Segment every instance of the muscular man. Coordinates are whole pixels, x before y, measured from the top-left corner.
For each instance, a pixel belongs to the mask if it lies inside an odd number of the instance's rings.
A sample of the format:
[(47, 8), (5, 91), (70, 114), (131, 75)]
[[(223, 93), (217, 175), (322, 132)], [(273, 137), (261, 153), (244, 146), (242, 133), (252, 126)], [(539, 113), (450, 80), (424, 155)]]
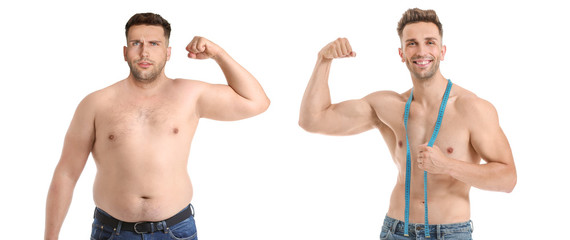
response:
[[(511, 192), (516, 184), (516, 172), (513, 158), (508, 141), (500, 127), (496, 110), (490, 103), (478, 97), (473, 93), (445, 79), (439, 69), (439, 64), (444, 58), (447, 49), (442, 43), (442, 27), (435, 12), (431, 10), (409, 9), (403, 15), (397, 27), (401, 42), (399, 55), (410, 71), (413, 88), (403, 93), (388, 91), (374, 92), (360, 99), (331, 104), (329, 88), (327, 81), (333, 58), (356, 57), (347, 39), (338, 39), (328, 44), (319, 52), (317, 62), (302, 101), (299, 124), (307, 131), (332, 135), (352, 135), (374, 128), (378, 129), (388, 146), (393, 160), (399, 171), (396, 183), (391, 196), (389, 209), (382, 228), (380, 239), (421, 239), (428, 236), (434, 239), (471, 239), (471, 230), (469, 192), (471, 187), (494, 191)], [(430, 146), (431, 135), (435, 135), (435, 144)], [(442, 118), (440, 125), (436, 123), (439, 114)], [(424, 170), (427, 181), (424, 187)], [(429, 223), (429, 231), (423, 231)], [(407, 194), (406, 180), (409, 176)], [(406, 105), (409, 100), (408, 110), (406, 115)], [(482, 158), (486, 163), (480, 164)]]
[(118, 239), (197, 239), (191, 203), (193, 192), (192, 186), (187, 170), (187, 164), (191, 142), (200, 118), (207, 118), (219, 120), (239, 120), (263, 113), (268, 107), (270, 102), (257, 80), (217, 45), (203, 37), (195, 37), (186, 47), (189, 59), (214, 59), (225, 75), (228, 85), (216, 85), (193, 80), (171, 79), (165, 76), (164, 67), (172, 52), (169, 46), (170, 24), (159, 15), (151, 13), (134, 15), (126, 24), (127, 45), (124, 49), (124, 57), (130, 69), (130, 74), (127, 78), (101, 90), (91, 93), (80, 102), (66, 135), (61, 158), (55, 170), (47, 200), (45, 239), (57, 239), (72, 198), (73, 189), (91, 152), (97, 168), (93, 193), (96, 206), (95, 217), (91, 239), (107, 239), (112, 235)]

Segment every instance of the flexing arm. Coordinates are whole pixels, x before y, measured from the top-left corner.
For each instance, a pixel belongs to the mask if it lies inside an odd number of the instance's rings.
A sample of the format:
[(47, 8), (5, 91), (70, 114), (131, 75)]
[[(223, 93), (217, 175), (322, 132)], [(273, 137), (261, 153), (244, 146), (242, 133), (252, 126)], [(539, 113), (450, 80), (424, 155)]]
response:
[(469, 109), (465, 112), (473, 125), (470, 131), (470, 141), (474, 149), (486, 163), (484, 164), (475, 164), (448, 158), (443, 155), (437, 146), (430, 148), (425, 145), (420, 146), (420, 152), (418, 160), (421, 168), (431, 173), (442, 173), (447, 174), (461, 181), (478, 188), (485, 190), (510, 192), (514, 189), (517, 179), (516, 170), (511, 150), (507, 139), (499, 125), (498, 116), (494, 107), (486, 101), (481, 99), (477, 99), (472, 103), (467, 105)]
[(226, 78), (228, 85), (212, 84), (207, 84), (198, 101), (198, 108), (199, 116), (219, 120), (237, 120), (254, 116), (263, 112), (268, 108), (270, 102), (263, 89), (255, 77), (233, 59), (221, 48), (212, 42), (202, 37), (195, 37), (186, 48), (189, 52), (188, 57), (195, 59), (206, 59), (211, 58), (216, 61), (222, 70)]
[(318, 59), (302, 100), (299, 121), (299, 125), (307, 131), (312, 132), (335, 135), (347, 135), (359, 133), (373, 128), (375, 124), (378, 120), (373, 109), (365, 98), (357, 100), (350, 100), (335, 104), (331, 104), (331, 100), (328, 82), (329, 73), (333, 58), (353, 57), (356, 56), (351, 47), (347, 39), (340, 38), (325, 46), (318, 54)]
[(71, 202), (74, 188), (79, 177), (85, 165), (94, 141), (94, 120), (93, 113), (87, 96), (79, 105), (74, 116), (67, 133), (64, 142), (64, 146), (60, 160), (55, 170), (49, 190), (47, 198), (46, 209), (45, 232), (44, 239), (58, 239), (59, 233)]

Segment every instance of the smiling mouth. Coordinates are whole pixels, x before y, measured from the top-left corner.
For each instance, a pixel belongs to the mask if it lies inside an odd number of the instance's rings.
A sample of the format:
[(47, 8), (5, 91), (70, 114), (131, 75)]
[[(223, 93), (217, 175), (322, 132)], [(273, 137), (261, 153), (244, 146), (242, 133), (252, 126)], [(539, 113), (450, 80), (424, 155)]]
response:
[(427, 60), (421, 59), (423, 60), (413, 60), (412, 62), (416, 65), (420, 67), (426, 67), (434, 60)]

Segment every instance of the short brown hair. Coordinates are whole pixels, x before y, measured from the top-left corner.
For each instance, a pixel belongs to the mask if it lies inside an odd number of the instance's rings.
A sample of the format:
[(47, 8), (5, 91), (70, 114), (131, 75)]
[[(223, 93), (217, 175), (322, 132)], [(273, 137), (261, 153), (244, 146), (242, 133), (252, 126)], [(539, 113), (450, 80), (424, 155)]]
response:
[(125, 27), (125, 33), (128, 38), (128, 32), (130, 28), (131, 27), (137, 25), (149, 25), (162, 26), (162, 27), (164, 31), (164, 35), (167, 41), (169, 40), (171, 29), (170, 25), (166, 19), (162, 18), (159, 14), (151, 13), (138, 13), (134, 15), (128, 20), (128, 21)]
[(417, 8), (412, 8), (414, 9), (409, 9), (404, 13), (402, 17), (398, 23), (397, 30), (399, 37), (402, 38), (403, 32), (404, 27), (408, 24), (420, 22), (427, 22), (434, 23), (438, 28), (441, 37), (443, 36), (443, 32), (442, 25), (435, 11), (430, 9), (431, 10), (424, 10)]

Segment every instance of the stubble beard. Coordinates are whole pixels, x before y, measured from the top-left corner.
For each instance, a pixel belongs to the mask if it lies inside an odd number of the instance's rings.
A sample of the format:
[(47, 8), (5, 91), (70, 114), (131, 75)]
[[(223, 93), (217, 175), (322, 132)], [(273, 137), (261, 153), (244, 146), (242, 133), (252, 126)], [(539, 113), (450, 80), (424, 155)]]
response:
[(432, 59), (432, 64), (431, 68), (426, 71), (420, 72), (414, 70), (413, 60), (417, 58), (413, 58), (410, 60), (406, 60), (406, 65), (410, 72), (414, 77), (415, 78), (419, 80), (427, 80), (432, 78), (435, 74), (439, 68), (439, 63), (440, 63), (439, 59), (435, 58)]
[[(146, 59), (139, 59), (141, 60), (132, 61), (128, 61), (128, 65), (130, 69), (132, 75), (136, 81), (143, 83), (150, 83), (155, 81), (161, 73), (165, 65), (165, 62), (164, 62), (157, 64), (153, 61)], [(142, 61), (145, 61), (151, 63), (152, 68), (150, 71), (146, 72), (142, 71), (136, 67), (136, 63), (137, 64)]]

